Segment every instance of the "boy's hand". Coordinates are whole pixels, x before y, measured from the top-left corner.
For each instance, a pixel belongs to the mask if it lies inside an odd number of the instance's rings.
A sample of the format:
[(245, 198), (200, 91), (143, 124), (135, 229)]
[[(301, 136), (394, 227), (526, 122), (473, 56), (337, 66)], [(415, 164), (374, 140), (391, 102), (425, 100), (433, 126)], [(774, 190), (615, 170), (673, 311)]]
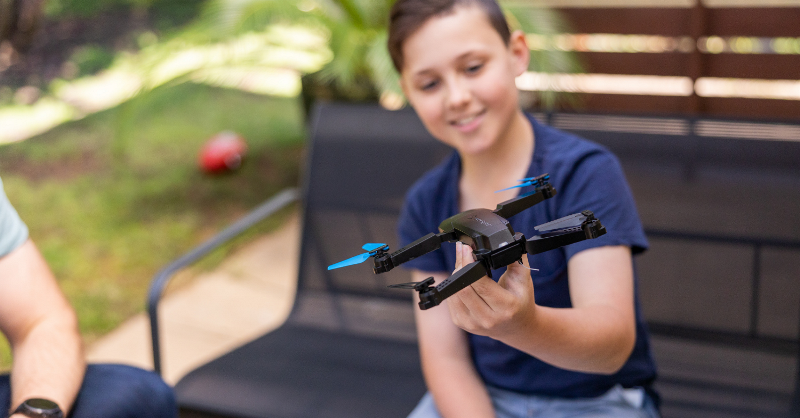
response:
[[(506, 335), (519, 332), (526, 328), (529, 332), (534, 323), (536, 307), (534, 297), (534, 290), (528, 266), (527, 257), (523, 257), (523, 265), (516, 263), (510, 264), (497, 283), (487, 277), (480, 279), (451, 297), (448, 304), (452, 321), (457, 326), (471, 333), (499, 339)], [(455, 271), (474, 261), (471, 248), (459, 242), (455, 244), (457, 253)]]

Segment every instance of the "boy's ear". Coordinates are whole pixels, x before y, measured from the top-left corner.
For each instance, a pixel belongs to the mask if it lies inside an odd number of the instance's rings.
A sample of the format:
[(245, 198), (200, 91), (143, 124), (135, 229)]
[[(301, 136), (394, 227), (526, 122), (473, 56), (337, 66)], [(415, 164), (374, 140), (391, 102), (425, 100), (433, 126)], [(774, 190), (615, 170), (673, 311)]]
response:
[(530, 59), (530, 50), (528, 47), (524, 31), (516, 30), (511, 34), (509, 42), (509, 50), (514, 61), (514, 68), (515, 76), (519, 76), (528, 70)]

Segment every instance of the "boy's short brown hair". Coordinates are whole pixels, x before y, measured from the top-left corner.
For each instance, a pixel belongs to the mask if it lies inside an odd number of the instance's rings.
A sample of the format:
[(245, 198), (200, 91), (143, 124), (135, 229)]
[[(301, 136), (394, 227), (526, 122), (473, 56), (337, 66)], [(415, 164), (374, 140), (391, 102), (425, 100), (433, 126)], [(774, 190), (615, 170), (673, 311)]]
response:
[(430, 18), (452, 13), (456, 6), (478, 6), (483, 10), (492, 26), (501, 37), (504, 43), (508, 45), (511, 36), (509, 27), (502, 10), (495, 0), (397, 0), (391, 9), (388, 33), (388, 49), (395, 68), (400, 72), (404, 62), (402, 51), (402, 46), (406, 39), (412, 34)]

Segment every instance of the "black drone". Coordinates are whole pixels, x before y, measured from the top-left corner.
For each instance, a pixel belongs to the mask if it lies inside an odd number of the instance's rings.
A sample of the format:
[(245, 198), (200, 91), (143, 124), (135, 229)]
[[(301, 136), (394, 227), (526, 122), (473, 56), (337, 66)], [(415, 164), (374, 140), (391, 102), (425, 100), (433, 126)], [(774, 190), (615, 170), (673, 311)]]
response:
[(594, 239), (606, 233), (605, 228), (590, 210), (586, 210), (535, 227), (539, 234), (527, 239), (522, 233), (515, 232), (507, 219), (516, 214), (556, 195), (556, 189), (548, 183), (549, 174), (520, 180), (521, 184), (503, 190), (521, 187), (534, 186), (535, 190), (498, 204), (495, 210), (483, 209), (473, 209), (462, 212), (443, 221), (439, 226), (439, 234), (430, 233), (390, 254), (388, 244), (367, 244), (362, 247), (367, 252), (330, 266), (328, 270), (361, 263), (373, 256), (375, 274), (386, 272), (406, 262), (440, 248), (441, 243), (461, 241), (472, 248), (475, 260), (435, 286), (433, 276), (419, 282), (390, 285), (390, 288), (413, 289), (419, 292), (421, 310), (426, 310), (438, 305), (447, 298), (485, 276), (491, 277), (491, 271), (521, 260), (524, 254), (537, 254), (589, 239)]

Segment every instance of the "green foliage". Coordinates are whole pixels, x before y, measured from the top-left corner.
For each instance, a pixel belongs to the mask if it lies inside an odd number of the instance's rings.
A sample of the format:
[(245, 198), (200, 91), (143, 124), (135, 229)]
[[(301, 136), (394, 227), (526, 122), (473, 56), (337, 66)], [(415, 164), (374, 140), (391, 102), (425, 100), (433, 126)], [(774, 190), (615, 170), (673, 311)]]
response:
[(78, 76), (94, 74), (110, 66), (115, 57), (113, 52), (101, 46), (95, 45), (85, 45), (76, 49), (72, 54), (69, 61), (75, 63), (78, 68)]
[[(342, 100), (374, 100), (387, 93), (401, 95), (399, 80), (386, 48), (388, 16), (393, 0), (211, 0), (203, 13), (203, 20), (221, 37), (251, 31), (260, 31), (275, 22), (312, 25), (327, 31), (334, 58), (317, 73), (305, 79), (304, 88), (313, 90), (312, 94)], [(547, 35), (564, 32), (566, 24), (556, 11), (515, 4), (505, 6), (512, 26), (524, 29), (528, 33)], [(562, 51), (533, 51), (531, 70), (546, 72), (579, 72), (581, 68), (574, 54)], [(556, 97), (551, 94), (542, 97), (542, 103), (549, 107), (556, 106)]]
[[(304, 137), (303, 116), (298, 100), (270, 98), (229, 90), (187, 83), (172, 87), (162, 87), (136, 97), (129, 107), (118, 107), (62, 126), (46, 134), (19, 143), (0, 146), (0, 171), (8, 196), (30, 229), (32, 237), (44, 254), (66, 295), (77, 311), (83, 336), (89, 342), (118, 326), (122, 321), (143, 309), (147, 287), (151, 278), (161, 267), (211, 236), (281, 189), (297, 184)], [(242, 135), (248, 143), (249, 151), (241, 170), (227, 175), (211, 176), (203, 174), (197, 166), (198, 151), (210, 136), (222, 130), (232, 130)], [(115, 157), (112, 147), (114, 135), (126, 134), (130, 144)], [(0, 342), (0, 370), (9, 364), (8, 350)], [(262, 224), (255, 233), (279, 226), (280, 217)], [(212, 257), (212, 261), (221, 259), (228, 248)]]
[(139, 12), (153, 12), (158, 18), (166, 20), (170, 24), (183, 24), (190, 18), (196, 17), (204, 0), (47, 0), (44, 6), (44, 14), (51, 19), (78, 17), (96, 17), (105, 12), (116, 10), (135, 10)]
[[(47, 16), (52, 18), (76, 16), (81, 17), (92, 17), (98, 14), (106, 11), (123, 7), (129, 8), (135, 6), (141, 6), (142, 0), (50, 0), (45, 3), (45, 7), (44, 11)], [(145, 0), (145, 5), (150, 2), (149, 0)]]
[(392, 2), (385, 0), (245, 0), (241, 1), (211, 0), (204, 11), (204, 19), (220, 38), (252, 31), (261, 31), (269, 25), (276, 23), (307, 25), (325, 31), (329, 39), (328, 45), (335, 57), (311, 78), (314, 89), (328, 89), (319, 95), (332, 95), (344, 100), (376, 100), (382, 92), (390, 91), (400, 94), (399, 82), (385, 48), (387, 15)]

